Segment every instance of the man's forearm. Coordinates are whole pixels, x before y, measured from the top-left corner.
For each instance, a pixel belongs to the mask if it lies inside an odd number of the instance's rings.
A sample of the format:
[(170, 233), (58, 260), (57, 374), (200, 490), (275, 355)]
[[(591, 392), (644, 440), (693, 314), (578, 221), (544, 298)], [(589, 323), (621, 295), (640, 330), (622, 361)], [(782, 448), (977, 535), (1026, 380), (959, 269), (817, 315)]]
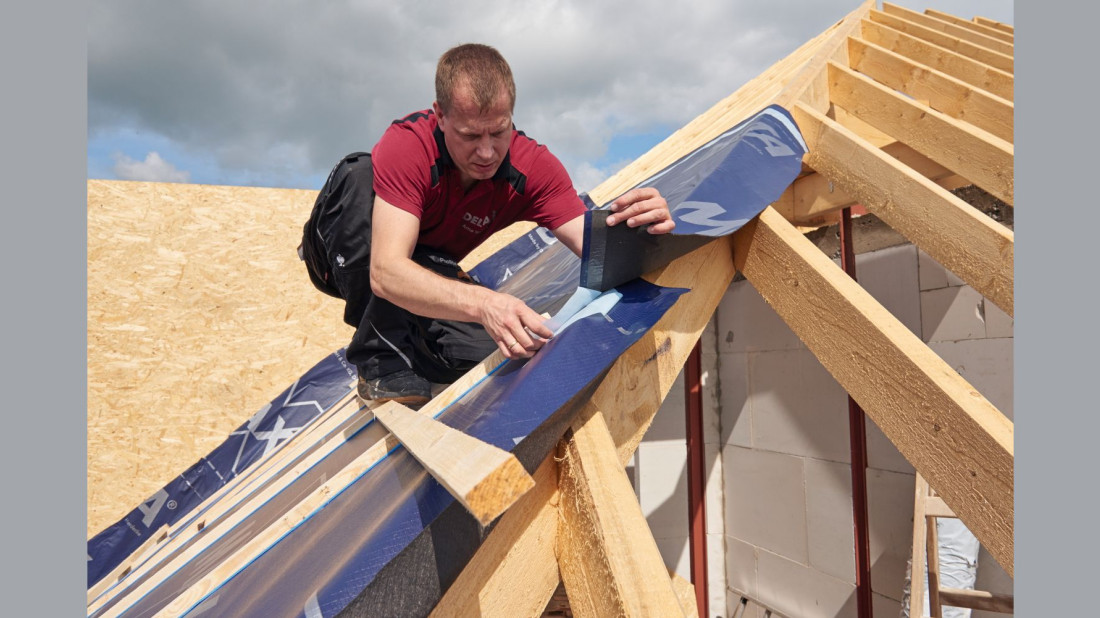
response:
[(417, 315), (429, 318), (454, 320), (470, 322), (481, 322), (481, 309), (486, 301), (486, 297), (495, 293), (483, 287), (448, 278), (433, 272), (408, 259), (397, 259), (385, 264), (371, 264), (371, 284), (373, 293)]

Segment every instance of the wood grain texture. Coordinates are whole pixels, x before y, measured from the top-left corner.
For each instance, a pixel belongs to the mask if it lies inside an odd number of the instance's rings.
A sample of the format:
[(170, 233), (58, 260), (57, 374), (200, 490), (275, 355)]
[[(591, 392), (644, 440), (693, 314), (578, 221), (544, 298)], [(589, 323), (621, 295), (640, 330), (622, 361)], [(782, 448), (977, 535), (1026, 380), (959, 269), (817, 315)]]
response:
[(569, 597), (571, 610), (579, 618), (614, 616), (640, 617), (649, 616), (684, 616), (683, 611), (660, 553), (630, 482), (617, 455), (616, 449), (602, 414), (590, 404), (583, 411), (559, 446), (559, 488), (561, 495), (558, 540), (558, 566)]
[(969, 123), (1011, 143), (1014, 138), (1014, 103), (983, 91), (934, 69), (925, 66), (886, 49), (858, 38), (850, 38), (848, 42), (849, 67), (893, 89), (901, 91), (916, 99), (928, 101), (930, 107), (947, 115)]
[(966, 28), (972, 31), (1012, 44), (1014, 40), (1014, 26), (1004, 24), (983, 18), (975, 17), (972, 22), (944, 12), (932, 9), (926, 9), (923, 14), (937, 19)]
[[(790, 195), (789, 201), (781, 200), (772, 206), (790, 222), (800, 225), (816, 225), (822, 223), (829, 223), (825, 216), (835, 213), (839, 209), (859, 203), (858, 199), (846, 192), (827, 177), (819, 173), (810, 173), (799, 178), (786, 190)], [(885, 153), (946, 190), (950, 191), (971, 183), (949, 170), (900, 142), (895, 142), (880, 149)]]
[(560, 581), (556, 558), (559, 513), (558, 466), (553, 454), (546, 458), (534, 474), (535, 488), (527, 493), (501, 517), (490, 534), (455, 582), (445, 593), (431, 614), (431, 618), (467, 618), (473, 616), (488, 618), (539, 617)]
[[(999, 36), (1004, 40), (1012, 42), (1014, 38), (1014, 26), (980, 16), (976, 16), (972, 20), (974, 24), (995, 30), (997, 32), (990, 32), (987, 30), (982, 30), (993, 36)], [(1006, 34), (1010, 36), (1005, 37)]]
[(1012, 56), (997, 52), (982, 46), (916, 23), (892, 14), (877, 11), (873, 11), (868, 15), (871, 20), (972, 59), (986, 65), (1010, 74), (1014, 72), (1014, 61)]
[(874, 148), (837, 123), (805, 106), (797, 105), (792, 111), (810, 148), (806, 163), (854, 196), (871, 211), (1010, 315), (1013, 311), (1013, 273), (1014, 233), (915, 172)]
[(1013, 425), (1004, 415), (777, 213), (769, 209), (733, 235), (736, 266), (838, 381), (847, 390), (904, 456), (922, 474), (1010, 575), (1013, 569), (1014, 491)]
[(831, 101), (871, 125), (885, 132), (936, 162), (971, 180), (975, 184), (1009, 204), (1014, 201), (1014, 150), (1013, 145), (989, 133), (936, 111), (839, 64), (830, 63), (828, 69)]
[(492, 522), (533, 486), (534, 482), (512, 454), (401, 405), (384, 405), (374, 410), (375, 416), (401, 443), (418, 462), (465, 507), (484, 526)]
[(313, 191), (122, 181), (89, 180), (87, 184), (88, 291), (87, 532), (90, 537), (115, 522), (205, 455), (315, 363), (350, 340), (351, 329), (342, 323), (342, 302), (314, 290), (295, 251), (317, 192)]
[[(918, 25), (925, 29), (932, 30), (996, 53), (1003, 56), (1011, 57), (1014, 53), (1014, 46), (1011, 41), (1006, 41), (1001, 33), (991, 32), (979, 25), (945, 13), (922, 13), (900, 6), (883, 2), (882, 12)], [(973, 55), (974, 59), (980, 59), (977, 55)]]
[(1006, 100), (1014, 100), (1014, 80), (1012, 74), (999, 70), (955, 52), (869, 20), (863, 20), (861, 34), (863, 39), (942, 72)]

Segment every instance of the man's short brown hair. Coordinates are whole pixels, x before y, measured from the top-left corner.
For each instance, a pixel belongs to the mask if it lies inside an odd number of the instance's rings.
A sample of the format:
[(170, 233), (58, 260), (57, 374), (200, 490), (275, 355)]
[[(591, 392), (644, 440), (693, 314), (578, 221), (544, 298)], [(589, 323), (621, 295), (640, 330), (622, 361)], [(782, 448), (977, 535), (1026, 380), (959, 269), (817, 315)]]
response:
[(435, 86), (436, 90), (436, 99), (443, 111), (448, 111), (452, 108), (454, 92), (461, 85), (467, 85), (481, 111), (487, 111), (496, 100), (502, 89), (506, 90), (510, 110), (514, 108), (515, 96), (515, 86), (511, 70), (505, 59), (495, 48), (481, 44), (463, 44), (449, 50), (442, 55), (437, 66)]

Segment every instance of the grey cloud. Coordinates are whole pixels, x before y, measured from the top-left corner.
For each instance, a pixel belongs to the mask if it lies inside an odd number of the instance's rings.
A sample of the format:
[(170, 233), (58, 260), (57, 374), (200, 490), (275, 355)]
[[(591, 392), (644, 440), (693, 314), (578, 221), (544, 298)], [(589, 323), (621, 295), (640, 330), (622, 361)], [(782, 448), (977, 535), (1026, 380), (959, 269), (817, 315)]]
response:
[(324, 174), (345, 152), (370, 149), (392, 119), (431, 104), (435, 61), (444, 50), (460, 42), (478, 41), (496, 45), (510, 62), (518, 80), (517, 125), (554, 150), (572, 171), (603, 157), (612, 135), (681, 126), (857, 6), (855, 1), (782, 0), (768, 3), (711, 0), (682, 3), (573, 0), (538, 2), (475, 0), (459, 3), (366, 1), (233, 3), (198, 0), (178, 3), (107, 0), (90, 5), (88, 95), (90, 137), (123, 127), (166, 137), (191, 156), (213, 158), (223, 170), (224, 183), (284, 186), (285, 178)]

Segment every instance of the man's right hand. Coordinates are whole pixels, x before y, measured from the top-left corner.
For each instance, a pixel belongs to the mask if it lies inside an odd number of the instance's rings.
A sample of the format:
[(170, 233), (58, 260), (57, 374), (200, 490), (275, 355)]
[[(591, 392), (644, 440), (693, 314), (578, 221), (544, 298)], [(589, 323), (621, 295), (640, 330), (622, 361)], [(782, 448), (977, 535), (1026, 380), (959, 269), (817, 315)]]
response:
[(544, 325), (542, 316), (531, 309), (519, 298), (506, 294), (484, 289), (486, 293), (481, 305), (479, 322), (484, 326), (503, 354), (507, 359), (528, 358), (534, 355), (554, 333)]

